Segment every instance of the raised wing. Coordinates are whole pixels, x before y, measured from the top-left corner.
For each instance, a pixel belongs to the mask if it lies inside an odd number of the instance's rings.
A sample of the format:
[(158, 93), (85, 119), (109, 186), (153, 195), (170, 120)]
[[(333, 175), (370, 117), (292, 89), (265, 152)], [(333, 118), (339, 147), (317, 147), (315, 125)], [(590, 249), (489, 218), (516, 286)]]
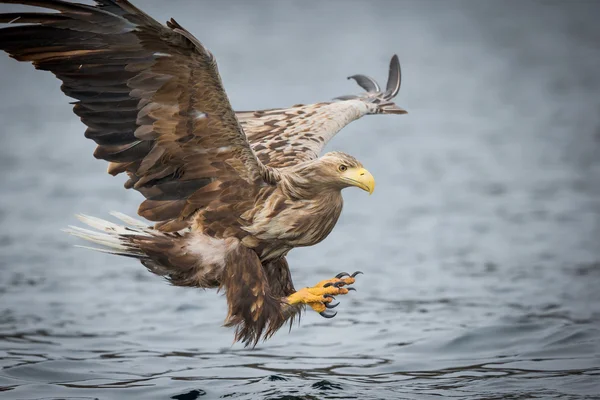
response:
[(0, 14), (0, 23), (20, 24), (0, 29), (0, 48), (19, 61), (31, 61), (36, 68), (50, 71), (63, 81), (62, 89), (65, 94), (76, 99), (74, 111), (88, 127), (84, 135), (99, 144), (93, 156), (110, 162), (108, 172), (115, 175), (126, 171), (130, 177), (125, 187), (136, 189), (147, 198), (139, 207), (139, 214), (152, 221), (158, 221), (163, 230), (178, 230), (185, 226), (189, 217), (227, 191), (227, 201), (246, 201), (264, 181), (265, 168), (257, 159), (250, 147), (227, 98), (212, 54), (195, 38), (175, 21), (171, 19), (165, 27), (125, 0), (96, 0), (96, 7), (57, 0), (0, 0), (0, 3), (14, 3), (45, 8), (59, 12), (21, 12)]
[(241, 124), (253, 149), (262, 163), (271, 167), (287, 167), (305, 161), (317, 158), (330, 139), (349, 123), (367, 114), (406, 114), (404, 110), (391, 101), (399, 93), (401, 82), (401, 71), (398, 58), (395, 54), (390, 61), (387, 85), (384, 92), (375, 80), (365, 75), (354, 75), (347, 78), (355, 80), (367, 93), (337, 97), (334, 102), (327, 102), (308, 105), (298, 105), (284, 109), (274, 109), (257, 111), (235, 112)]

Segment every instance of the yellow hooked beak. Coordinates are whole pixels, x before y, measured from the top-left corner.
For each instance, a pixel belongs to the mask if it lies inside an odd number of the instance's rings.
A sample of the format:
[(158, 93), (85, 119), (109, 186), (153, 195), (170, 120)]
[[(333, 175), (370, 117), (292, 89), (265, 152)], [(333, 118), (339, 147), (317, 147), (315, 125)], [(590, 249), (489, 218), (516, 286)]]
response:
[(356, 186), (372, 194), (374, 190), (375, 186), (375, 182), (374, 178), (370, 172), (364, 168), (350, 168), (344, 172), (342, 176), (343, 180), (350, 183), (351, 185)]

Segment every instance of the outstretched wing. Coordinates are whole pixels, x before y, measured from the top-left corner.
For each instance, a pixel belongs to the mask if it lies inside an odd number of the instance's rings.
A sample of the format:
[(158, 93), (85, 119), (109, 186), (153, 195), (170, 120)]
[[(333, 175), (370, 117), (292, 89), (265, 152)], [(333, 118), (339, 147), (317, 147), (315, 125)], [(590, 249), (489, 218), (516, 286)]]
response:
[(96, 0), (96, 7), (57, 0), (0, 0), (0, 3), (14, 3), (45, 8), (59, 12), (21, 12), (0, 14), (0, 23), (19, 24), (0, 29), (0, 48), (19, 61), (31, 61), (37, 69), (50, 71), (63, 81), (62, 89), (65, 94), (76, 99), (74, 111), (88, 127), (84, 135), (98, 143), (94, 156), (110, 162), (108, 172), (115, 175), (126, 171), (130, 177), (125, 187), (136, 189), (147, 198), (139, 207), (139, 214), (152, 221), (158, 221), (163, 230), (177, 230), (185, 227), (187, 218), (227, 191), (228, 201), (247, 200), (264, 181), (265, 167), (258, 160), (250, 147), (227, 98), (212, 54), (195, 38), (172, 19), (164, 26), (125, 0)]
[(261, 162), (272, 167), (287, 167), (305, 161), (317, 158), (328, 141), (347, 124), (367, 114), (405, 114), (404, 110), (391, 101), (399, 93), (401, 82), (401, 71), (398, 58), (395, 54), (390, 61), (387, 85), (384, 92), (375, 80), (365, 75), (353, 75), (348, 78), (356, 81), (366, 92), (360, 95), (340, 96), (335, 101), (306, 105), (298, 105), (284, 109), (274, 109), (257, 111), (235, 112), (243, 128), (253, 149)]

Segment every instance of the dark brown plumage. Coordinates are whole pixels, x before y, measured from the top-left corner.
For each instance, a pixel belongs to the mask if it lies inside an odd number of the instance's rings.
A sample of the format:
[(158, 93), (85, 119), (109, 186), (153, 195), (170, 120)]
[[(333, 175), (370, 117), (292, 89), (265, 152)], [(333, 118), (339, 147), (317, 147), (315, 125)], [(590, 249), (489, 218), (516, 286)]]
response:
[(230, 310), (225, 325), (236, 327), (236, 339), (254, 345), (262, 337), (269, 337), (307, 304), (322, 313), (331, 301), (327, 295), (348, 293), (344, 286), (354, 282), (354, 277), (341, 278), (310, 291), (295, 291), (285, 256), (293, 247), (315, 245), (331, 232), (342, 210), (341, 189), (354, 185), (372, 193), (375, 181), (356, 159), (343, 153), (329, 153), (317, 158), (327, 141), (347, 123), (366, 114), (406, 112), (390, 102), (400, 88), (400, 70), (397, 58), (392, 59), (386, 92), (381, 92), (376, 82), (361, 75), (353, 77), (368, 93), (333, 102), (256, 112), (234, 112), (223, 88), (214, 57), (198, 40), (171, 18), (165, 27), (125, 0), (96, 0), (95, 6), (52, 0), (0, 0), (0, 3), (12, 3), (40, 7), (58, 12), (24, 12), (0, 14), (0, 23), (19, 24), (0, 29), (0, 48), (19, 61), (31, 61), (38, 69), (50, 71), (63, 81), (62, 92), (76, 99), (74, 111), (88, 127), (84, 135), (98, 143), (94, 156), (109, 162), (108, 172), (113, 175), (125, 172), (130, 177), (125, 186), (139, 191), (145, 198), (137, 213), (156, 224), (152, 227), (120, 214), (114, 214), (129, 226), (125, 227), (91, 217), (81, 219), (104, 234), (75, 227), (69, 232), (105, 246), (102, 251), (137, 258), (150, 270), (179, 286), (224, 288)]

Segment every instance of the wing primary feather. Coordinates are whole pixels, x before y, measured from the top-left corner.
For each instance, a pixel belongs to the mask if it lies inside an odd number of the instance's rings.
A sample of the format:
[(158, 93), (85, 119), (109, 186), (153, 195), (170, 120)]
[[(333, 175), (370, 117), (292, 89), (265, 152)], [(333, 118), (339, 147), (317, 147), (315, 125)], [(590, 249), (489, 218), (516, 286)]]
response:
[(20, 24), (27, 23), (44, 23), (59, 22), (64, 21), (70, 19), (64, 15), (58, 14), (45, 13), (33, 12), (18, 12), (16, 13), (8, 13), (0, 14), (0, 23), (12, 24), (16, 23)]
[(52, 9), (59, 11), (66, 11), (79, 12), (83, 11), (92, 12), (95, 10), (94, 8), (83, 4), (72, 3), (59, 0), (0, 0), (0, 3), (9, 4), (19, 4), (28, 6), (39, 7), (47, 8)]
[(94, 152), (94, 157), (100, 159), (112, 162), (132, 162), (143, 158), (149, 153), (154, 143), (150, 141), (137, 141), (137, 142), (120, 145), (111, 146), (109, 145), (99, 145)]
[(354, 79), (358, 85), (368, 92), (371, 93), (376, 93), (381, 91), (379, 84), (372, 78), (368, 76), (360, 74), (356, 74), (348, 77), (347, 79)]
[(384, 96), (387, 101), (395, 97), (398, 93), (400, 89), (401, 83), (401, 69), (398, 57), (397, 55), (393, 55), (391, 59), (389, 69), (388, 80), (386, 86), (386, 92)]

